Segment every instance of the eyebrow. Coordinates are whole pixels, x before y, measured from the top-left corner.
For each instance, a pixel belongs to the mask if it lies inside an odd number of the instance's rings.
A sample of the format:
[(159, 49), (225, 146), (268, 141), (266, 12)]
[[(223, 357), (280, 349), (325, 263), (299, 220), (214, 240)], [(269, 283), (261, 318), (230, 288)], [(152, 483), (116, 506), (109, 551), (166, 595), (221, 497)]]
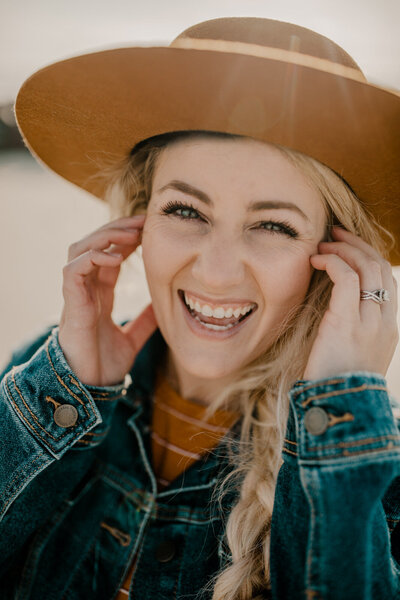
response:
[[(167, 184), (160, 188), (156, 193), (161, 193), (169, 189), (175, 190), (195, 197), (202, 202), (211, 207), (214, 205), (212, 201), (206, 193), (183, 181), (179, 180), (172, 180)], [(262, 200), (249, 203), (246, 210), (253, 212), (268, 209), (286, 209), (295, 211), (304, 219), (309, 222), (309, 219), (306, 215), (296, 204), (287, 201), (273, 200)]]

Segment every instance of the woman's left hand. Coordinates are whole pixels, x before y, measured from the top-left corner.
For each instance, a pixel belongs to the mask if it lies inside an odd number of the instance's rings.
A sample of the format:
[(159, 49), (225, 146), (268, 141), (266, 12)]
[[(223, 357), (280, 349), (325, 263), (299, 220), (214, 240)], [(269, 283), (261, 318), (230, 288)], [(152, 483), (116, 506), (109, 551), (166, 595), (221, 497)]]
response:
[[(364, 371), (378, 373), (385, 376), (393, 356), (399, 337), (396, 317), (397, 313), (397, 284), (392, 274), (391, 265), (375, 250), (367, 243), (355, 235), (341, 228), (336, 227), (332, 229), (333, 242), (321, 242), (318, 247), (319, 254), (310, 257), (311, 266), (319, 270), (325, 270), (334, 284), (328, 309), (323, 317), (306, 366), (303, 379), (312, 380), (329, 377), (345, 372)], [(360, 300), (360, 290), (373, 291), (384, 287), (389, 292), (390, 300), (379, 304), (371, 300)]]

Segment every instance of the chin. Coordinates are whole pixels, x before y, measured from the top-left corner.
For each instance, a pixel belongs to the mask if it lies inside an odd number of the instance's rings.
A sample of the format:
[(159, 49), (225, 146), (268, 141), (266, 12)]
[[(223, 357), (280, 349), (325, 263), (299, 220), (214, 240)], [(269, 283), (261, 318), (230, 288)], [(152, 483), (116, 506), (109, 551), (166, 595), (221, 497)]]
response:
[(235, 375), (244, 365), (242, 360), (236, 364), (232, 362), (231, 358), (227, 359), (226, 355), (219, 357), (211, 353), (204, 355), (204, 351), (194, 349), (190, 352), (177, 352), (171, 347), (172, 352), (174, 356), (174, 360), (177, 367), (185, 372), (189, 376), (198, 379), (212, 381), (217, 381), (223, 379), (233, 379)]

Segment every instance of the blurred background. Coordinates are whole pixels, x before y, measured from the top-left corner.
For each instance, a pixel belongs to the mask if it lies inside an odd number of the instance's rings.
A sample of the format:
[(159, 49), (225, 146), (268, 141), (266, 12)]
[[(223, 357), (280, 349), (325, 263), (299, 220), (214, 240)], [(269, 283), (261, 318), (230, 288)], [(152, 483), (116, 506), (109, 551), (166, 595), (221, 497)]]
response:
[[(43, 0), (2, 0), (0, 16), (0, 270), (1, 277), (0, 312), (0, 367), (4, 365), (12, 349), (50, 325), (58, 323), (62, 306), (62, 269), (66, 262), (68, 245), (109, 220), (107, 208), (98, 200), (67, 182), (36, 162), (22, 144), (13, 116), (13, 104), (20, 85), (34, 71), (48, 64), (74, 55), (97, 50), (130, 45), (166, 45), (184, 29), (197, 22), (224, 16), (260, 16), (292, 22), (313, 29), (337, 42), (356, 60), (370, 82), (393, 89), (400, 90), (400, 0), (282, 0), (203, 0), (199, 2), (184, 0), (149, 0), (145, 2), (133, 0), (78, 0), (59, 1)], [(134, 317), (150, 301), (139, 254), (135, 255), (123, 267), (117, 288), (114, 315), (115, 320)], [(391, 393), (400, 399), (400, 348), (398, 348), (387, 377)], [(399, 280), (400, 268), (395, 268), (395, 276)]]

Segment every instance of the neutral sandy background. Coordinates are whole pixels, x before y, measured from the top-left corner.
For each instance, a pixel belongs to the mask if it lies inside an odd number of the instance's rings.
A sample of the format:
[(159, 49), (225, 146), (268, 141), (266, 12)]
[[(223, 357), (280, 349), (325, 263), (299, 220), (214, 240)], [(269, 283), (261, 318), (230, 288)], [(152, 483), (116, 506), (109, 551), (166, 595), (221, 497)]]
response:
[[(24, 151), (16, 151), (0, 155), (0, 173), (1, 189), (0, 218), (1, 227), (0, 244), (1, 291), (0, 298), (1, 339), (0, 350), (0, 364), (7, 360), (10, 350), (28, 338), (37, 334), (45, 327), (58, 322), (62, 306), (62, 269), (66, 262), (68, 245), (72, 243), (109, 220), (107, 209), (102, 203), (38, 164)], [(117, 320), (134, 317), (150, 300), (140, 256), (135, 254), (123, 267), (117, 286), (113, 317)], [(387, 376), (390, 392), (400, 399), (400, 347), (399, 346)], [(399, 281), (400, 269), (395, 268), (395, 274)]]

